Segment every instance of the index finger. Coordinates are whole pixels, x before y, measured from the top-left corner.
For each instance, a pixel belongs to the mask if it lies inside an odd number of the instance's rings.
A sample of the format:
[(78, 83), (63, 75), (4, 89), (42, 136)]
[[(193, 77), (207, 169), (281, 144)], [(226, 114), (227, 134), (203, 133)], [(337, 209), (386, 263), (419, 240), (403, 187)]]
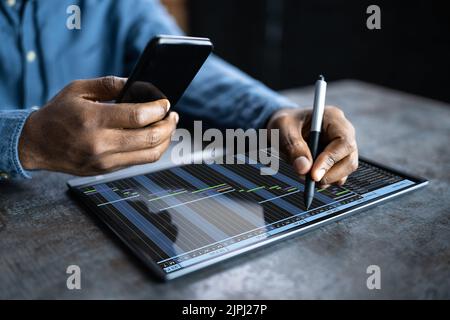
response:
[(126, 83), (127, 79), (113, 76), (108, 76), (99, 78), (73, 81), (72, 88), (78, 91), (83, 98), (88, 100), (95, 101), (108, 101), (116, 99), (119, 94), (122, 90)]
[(162, 99), (157, 101), (142, 103), (124, 103), (103, 105), (101, 113), (102, 121), (104, 127), (113, 128), (126, 128), (130, 129), (137, 128), (141, 128), (163, 119), (166, 115), (170, 108), (170, 102), (166, 99)]

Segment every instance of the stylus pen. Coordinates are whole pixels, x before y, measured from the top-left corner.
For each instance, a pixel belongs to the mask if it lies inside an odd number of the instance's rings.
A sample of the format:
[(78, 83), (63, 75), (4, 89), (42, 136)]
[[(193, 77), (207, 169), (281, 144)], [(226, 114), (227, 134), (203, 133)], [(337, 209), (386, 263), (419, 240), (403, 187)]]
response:
[[(325, 82), (324, 78), (321, 74), (315, 84), (315, 90), (313, 110), (308, 145), (312, 155), (313, 162), (316, 160), (322, 123), (325, 105), (325, 99), (327, 83)], [(307, 210), (308, 210), (312, 203), (314, 197), (315, 189), (315, 182), (311, 176), (311, 171), (305, 177), (304, 203)]]

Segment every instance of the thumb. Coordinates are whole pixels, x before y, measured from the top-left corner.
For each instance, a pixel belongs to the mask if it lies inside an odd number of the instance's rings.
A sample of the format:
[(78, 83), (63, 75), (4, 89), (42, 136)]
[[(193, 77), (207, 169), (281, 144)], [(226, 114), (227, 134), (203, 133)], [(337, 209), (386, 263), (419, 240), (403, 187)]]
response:
[(127, 79), (113, 76), (104, 77), (93, 79), (83, 80), (79, 81), (79, 90), (83, 97), (83, 98), (94, 101), (108, 101), (115, 100), (119, 95), (125, 85)]

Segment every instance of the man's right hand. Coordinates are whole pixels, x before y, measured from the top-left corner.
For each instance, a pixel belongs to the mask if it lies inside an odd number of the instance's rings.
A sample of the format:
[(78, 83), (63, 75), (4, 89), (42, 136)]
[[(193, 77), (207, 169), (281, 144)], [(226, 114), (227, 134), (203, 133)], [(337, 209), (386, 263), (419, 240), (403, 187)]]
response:
[(133, 104), (129, 103), (113, 104), (100, 102), (114, 100), (119, 94), (127, 79), (112, 77), (105, 77), (96, 79), (74, 81), (57, 94), (54, 98), (43, 107), (30, 115), (25, 124), (19, 142), (19, 157), (23, 167), (30, 170), (41, 169), (64, 172), (77, 175), (93, 175), (107, 172), (131, 165), (153, 162), (157, 161), (170, 144), (170, 138), (175, 129), (178, 122), (178, 113), (172, 112), (166, 117), (170, 107), (169, 100), (160, 100), (152, 102)]

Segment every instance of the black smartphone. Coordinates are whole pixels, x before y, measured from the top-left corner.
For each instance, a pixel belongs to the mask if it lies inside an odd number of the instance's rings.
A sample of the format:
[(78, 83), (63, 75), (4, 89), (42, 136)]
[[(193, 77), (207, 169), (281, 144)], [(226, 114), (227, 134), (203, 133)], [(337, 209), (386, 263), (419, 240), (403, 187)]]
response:
[(168, 99), (172, 107), (175, 106), (193, 79), (212, 51), (213, 46), (210, 40), (206, 38), (197, 38), (191, 37), (158, 35), (150, 41), (141, 55), (138, 62), (134, 68), (116, 102), (121, 103), (139, 103), (153, 101), (164, 98)]

